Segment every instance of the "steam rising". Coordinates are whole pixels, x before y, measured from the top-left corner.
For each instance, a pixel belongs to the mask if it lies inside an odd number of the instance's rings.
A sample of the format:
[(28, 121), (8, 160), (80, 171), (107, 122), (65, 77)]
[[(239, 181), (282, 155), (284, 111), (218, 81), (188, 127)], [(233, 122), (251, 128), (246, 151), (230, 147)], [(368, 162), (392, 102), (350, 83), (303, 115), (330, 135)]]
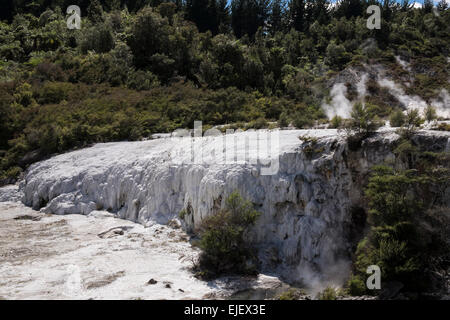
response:
[(406, 71), (411, 72), (411, 68), (409, 63), (403, 60), (402, 60), (400, 56), (395, 56), (396, 62)]
[(302, 285), (305, 285), (307, 290), (310, 295), (315, 296), (322, 291), (328, 287), (335, 288), (340, 288), (344, 286), (345, 282), (348, 278), (351, 271), (351, 265), (350, 261), (342, 259), (337, 259), (332, 263), (328, 264), (326, 269), (321, 272), (317, 272), (317, 270), (314, 270), (305, 265), (299, 266), (299, 274), (301, 274), (302, 281)]
[[(347, 92), (347, 88), (344, 83), (335, 83), (330, 92), (331, 99), (331, 103), (323, 103), (322, 107), (326, 114), (329, 119), (333, 118), (335, 116), (339, 116), (343, 118), (349, 118), (353, 107), (353, 103), (348, 100), (346, 96)], [(357, 78), (360, 80), (356, 83), (356, 90), (358, 94), (358, 100), (363, 100), (366, 95), (366, 82), (368, 77), (367, 73), (363, 73), (362, 75), (358, 75), (354, 70), (348, 70)]]
[(367, 77), (368, 77), (367, 73), (363, 73), (365, 74), (362, 74), (361, 78), (356, 85), (357, 90), (358, 94), (358, 98), (361, 100), (363, 100), (366, 95), (366, 85)]
[[(386, 88), (392, 96), (396, 98), (405, 110), (418, 109), (421, 114), (424, 115), (425, 110), (430, 103), (436, 110), (437, 116), (447, 119), (450, 119), (450, 94), (445, 88), (441, 89), (438, 96), (427, 103), (419, 95), (410, 95), (406, 94), (402, 86), (394, 81), (386, 77), (384, 71), (381, 67), (375, 67), (377, 83), (380, 87)], [(350, 101), (347, 97), (347, 88), (344, 83), (340, 82), (334, 84), (330, 92), (330, 101), (322, 103), (322, 107), (329, 120), (335, 116), (339, 116), (343, 118), (349, 118), (351, 113), (352, 107), (356, 101)], [(347, 70), (355, 77), (352, 79), (358, 94), (357, 101), (364, 101), (367, 94), (366, 84), (368, 77), (367, 73), (358, 73), (353, 70)], [(411, 68), (409, 63), (396, 56), (397, 63), (405, 70), (410, 72)]]
[(333, 118), (335, 116), (339, 116), (343, 118), (349, 118), (351, 113), (352, 105), (350, 101), (346, 98), (347, 88), (343, 83), (337, 83), (333, 85), (330, 93), (331, 99), (330, 104), (324, 103), (322, 106), (326, 114), (329, 119)]
[(380, 86), (387, 88), (392, 95), (407, 109), (419, 109), (419, 112), (423, 113), (427, 106), (427, 103), (418, 96), (411, 96), (407, 95), (401, 87), (393, 81), (385, 78), (382, 78), (377, 81)]
[(446, 118), (450, 118), (450, 96), (449, 92), (445, 89), (441, 89), (439, 96), (435, 99), (431, 101), (431, 105), (436, 108), (437, 114), (438, 116)]

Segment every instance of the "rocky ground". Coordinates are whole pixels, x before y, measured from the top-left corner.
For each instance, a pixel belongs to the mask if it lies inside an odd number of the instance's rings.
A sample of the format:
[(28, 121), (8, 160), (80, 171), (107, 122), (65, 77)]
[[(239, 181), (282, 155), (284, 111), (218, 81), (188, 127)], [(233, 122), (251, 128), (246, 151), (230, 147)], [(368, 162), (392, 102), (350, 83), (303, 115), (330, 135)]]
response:
[[(248, 133), (236, 134), (236, 156), (249, 154), (257, 160), (278, 159), (278, 169), (273, 175), (263, 175), (261, 162), (222, 164), (211, 161), (204, 163), (189, 163), (190, 154), (181, 138), (134, 142), (108, 143), (60, 155), (33, 165), (28, 169), (19, 192), (17, 186), (0, 187), (0, 298), (17, 299), (217, 299), (225, 298), (271, 299), (290, 288), (276, 277), (261, 275), (255, 278), (228, 278), (207, 282), (197, 280), (189, 270), (198, 252), (180, 226), (179, 212), (186, 208), (188, 217), (181, 221), (187, 229), (199, 224), (203, 218), (223, 206), (227, 194), (237, 189), (263, 212), (254, 229), (253, 239), (259, 246), (261, 260), (267, 262), (263, 272), (275, 272), (289, 281), (313, 288), (311, 296), (327, 286), (339, 287), (348, 275), (349, 268), (346, 251), (349, 243), (345, 235), (345, 226), (349, 219), (348, 208), (359, 201), (362, 179), (372, 165), (381, 163), (393, 158), (391, 145), (398, 137), (393, 129), (383, 128), (357, 151), (350, 152), (338, 130), (289, 130), (280, 132), (280, 144), (271, 155), (262, 147), (247, 150), (247, 140), (252, 147), (264, 145), (262, 137)], [(421, 131), (417, 136), (417, 143), (433, 151), (450, 150), (449, 132)], [(217, 147), (222, 137), (210, 137), (196, 140), (193, 151), (200, 145), (208, 156), (223, 149)], [(21, 201), (39, 211), (23, 206)], [(262, 150), (262, 159), (256, 156)]]
[(212, 285), (195, 279), (188, 270), (190, 264), (189, 259), (196, 254), (189, 244), (187, 235), (181, 230), (166, 226), (157, 226), (145, 228), (141, 225), (119, 219), (106, 212), (96, 211), (87, 216), (77, 215), (60, 216), (43, 214), (28, 208), (19, 203), (0, 203), (0, 298), (9, 299), (198, 299), (217, 290)]
[[(117, 218), (112, 214), (105, 211), (95, 211), (86, 216), (74, 214), (70, 215), (52, 215), (33, 210), (18, 202), (0, 202), (0, 299), (213, 299), (232, 298), (236, 293), (243, 294), (249, 298), (270, 298), (284, 290), (287, 286), (275, 277), (261, 275), (256, 278), (230, 278), (207, 282), (196, 279), (189, 269), (198, 252), (189, 242), (189, 236), (174, 222), (166, 226), (156, 225), (149, 227)], [(17, 196), (15, 186), (8, 186), (0, 189), (4, 201), (7, 194)]]

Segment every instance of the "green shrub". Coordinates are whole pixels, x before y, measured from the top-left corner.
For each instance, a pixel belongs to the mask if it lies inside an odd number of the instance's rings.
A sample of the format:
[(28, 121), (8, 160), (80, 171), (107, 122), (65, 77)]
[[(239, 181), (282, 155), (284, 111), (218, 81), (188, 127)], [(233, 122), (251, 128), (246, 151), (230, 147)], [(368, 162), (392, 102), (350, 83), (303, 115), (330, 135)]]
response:
[(102, 24), (90, 28), (84, 32), (83, 37), (81, 41), (80, 47), (82, 52), (85, 53), (90, 50), (93, 50), (98, 53), (105, 53), (109, 51), (114, 48), (114, 37), (112, 31), (111, 26), (106, 24)]
[(425, 110), (425, 114), (424, 114), (426, 122), (430, 122), (437, 119), (437, 115), (436, 110), (433, 106), (430, 105), (429, 104)]
[[(356, 258), (354, 265), (357, 277), (363, 277), (369, 265), (378, 265), (382, 271), (382, 281), (401, 281), (407, 290), (423, 290), (432, 285), (430, 269), (444, 267), (435, 265), (435, 259), (443, 254), (446, 247), (440, 235), (447, 228), (448, 222), (442, 222), (443, 217), (436, 213), (433, 217), (424, 213), (436, 206), (445, 205), (445, 194), (442, 190), (446, 189), (449, 184), (449, 169), (441, 167), (445, 162), (438, 154), (421, 153), (405, 139), (397, 148), (395, 154), (399, 157), (405, 157), (414, 153), (416, 159), (409, 164), (415, 169), (405, 170), (397, 170), (384, 166), (375, 166), (364, 191), (368, 201), (368, 213), (369, 232), (359, 243), (355, 254)], [(353, 284), (357, 289), (359, 280), (353, 280)]]
[(35, 103), (33, 96), (32, 89), (31, 85), (27, 83), (24, 83), (19, 86), (18, 86), (14, 95), (15, 102), (25, 107), (31, 106), (31, 105)]
[(294, 126), (299, 129), (306, 128), (310, 127), (313, 123), (313, 121), (310, 117), (310, 115), (304, 112), (298, 112), (294, 115), (293, 122)]
[(345, 64), (351, 60), (351, 55), (348, 53), (343, 45), (337, 45), (335, 41), (331, 41), (328, 45), (326, 49), (326, 63), (335, 69), (341, 69)]
[(423, 124), (424, 120), (420, 117), (419, 110), (417, 109), (410, 109), (406, 111), (405, 120), (403, 126), (398, 131), (400, 135), (404, 138), (409, 139), (420, 127)]
[(248, 126), (249, 128), (260, 129), (266, 128), (268, 127), (268, 123), (266, 119), (262, 117), (259, 117), (259, 118), (255, 120), (250, 122)]
[(353, 296), (360, 296), (365, 294), (366, 292), (366, 285), (364, 281), (361, 277), (352, 275), (352, 276), (348, 281), (347, 283), (348, 293)]
[(400, 139), (400, 140), (397, 147), (393, 151), (397, 158), (401, 160), (402, 162), (406, 163), (411, 167), (412, 167), (418, 152), (418, 148), (413, 145), (412, 144), (410, 140), (404, 139)]
[(286, 127), (290, 126), (289, 125), (289, 119), (286, 112), (282, 112), (280, 115), (278, 122), (278, 124), (281, 128)]
[(129, 73), (127, 81), (127, 86), (128, 88), (138, 90), (136, 91), (149, 90), (159, 86), (160, 84), (158, 77), (149, 71), (145, 71), (139, 70), (138, 71), (134, 71)]
[(23, 171), (20, 167), (14, 166), (16, 167), (12, 167), (5, 171), (0, 170), (0, 186), (4, 183), (8, 184), (10, 183), (14, 183), (19, 176), (22, 172)]
[(290, 288), (282, 293), (276, 298), (279, 300), (297, 300), (302, 296), (306, 295), (306, 293), (304, 290), (300, 289)]
[(330, 121), (330, 128), (340, 128), (343, 124), (343, 118), (339, 116), (335, 115)]
[(433, 128), (434, 130), (443, 131), (450, 131), (450, 124), (446, 123), (440, 123), (437, 127)]
[(321, 153), (325, 150), (324, 146), (319, 146), (318, 144), (318, 140), (316, 137), (304, 136), (300, 136), (299, 139), (304, 141), (303, 144), (303, 151), (308, 159), (310, 159), (315, 155)]
[(331, 287), (326, 287), (322, 292), (318, 293), (317, 298), (317, 299), (322, 300), (336, 300), (337, 298), (337, 293), (335, 289)]
[(390, 117), (390, 123), (391, 127), (400, 127), (404, 125), (405, 121), (405, 117), (404, 113), (400, 110), (397, 110), (393, 112)]
[(72, 85), (67, 83), (51, 82), (46, 82), (42, 88), (37, 93), (38, 97), (37, 99), (40, 104), (54, 104), (59, 103), (64, 100), (67, 100), (68, 96), (68, 92), (72, 90)]
[(182, 209), (179, 213), (179, 218), (183, 220), (184, 220), (185, 217), (187, 213), (187, 210), (186, 209)]
[(200, 228), (200, 235), (201, 239), (199, 245), (202, 250), (199, 259), (199, 271), (206, 277), (211, 277), (226, 273), (254, 274), (256, 270), (255, 263), (256, 258), (250, 247), (244, 240), (244, 234), (252, 224), (253, 225), (260, 213), (253, 209), (253, 205), (249, 201), (245, 201), (237, 192), (233, 192), (226, 200), (226, 207), (218, 213), (207, 218), (203, 222)]
[(362, 138), (367, 137), (371, 133), (375, 131), (382, 125), (377, 116), (371, 112), (361, 103), (356, 103), (352, 109), (350, 122), (349, 120), (347, 128), (348, 129), (353, 132)]

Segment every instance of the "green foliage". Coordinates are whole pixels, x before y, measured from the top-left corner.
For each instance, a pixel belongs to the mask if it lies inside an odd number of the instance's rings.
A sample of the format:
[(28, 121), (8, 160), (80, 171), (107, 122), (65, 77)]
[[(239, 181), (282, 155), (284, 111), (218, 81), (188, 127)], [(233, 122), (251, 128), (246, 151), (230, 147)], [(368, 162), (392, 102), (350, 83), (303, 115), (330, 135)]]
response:
[(429, 122), (430, 122), (437, 119), (437, 115), (436, 110), (433, 106), (430, 105), (429, 104), (425, 110), (424, 115), (426, 121)]
[(46, 82), (42, 87), (37, 90), (39, 91), (35, 93), (36, 98), (39, 104), (56, 104), (68, 99), (69, 93), (73, 88), (74, 86), (68, 83), (50, 82)]
[(10, 183), (14, 183), (23, 170), (19, 167), (15, 166), (17, 167), (12, 167), (5, 171), (1, 171), (0, 169), (0, 184), (2, 183), (6, 183), (6, 184)]
[(358, 150), (361, 145), (363, 139), (367, 138), (372, 133), (378, 129), (382, 124), (382, 123), (378, 118), (371, 110), (361, 103), (357, 103), (352, 107), (351, 118), (345, 124), (345, 128), (348, 135), (347, 140), (350, 150)]
[(302, 112), (298, 112), (294, 115), (293, 122), (294, 126), (299, 129), (306, 128), (310, 127), (313, 123), (313, 121), (308, 114), (306, 114)]
[(420, 209), (422, 205), (419, 199), (409, 192), (412, 187), (416, 187), (422, 182), (418, 178), (414, 176), (414, 172), (406, 171), (401, 173), (397, 173), (389, 167), (379, 166), (373, 168), (373, 174), (369, 180), (366, 190), (366, 195), (369, 199), (369, 205), (370, 209), (369, 214), (376, 225), (381, 225), (386, 224), (391, 225), (401, 221), (410, 219), (413, 213)]
[(391, 114), (390, 119), (389, 117), (391, 127), (400, 127), (404, 125), (405, 121), (405, 117), (404, 113), (400, 110), (396, 110)]
[(131, 72), (128, 76), (127, 83), (126, 83), (128, 88), (138, 90), (136, 91), (149, 90), (158, 87), (160, 84), (158, 77), (149, 71), (148, 71), (136, 70), (138, 71)]
[(306, 295), (306, 293), (304, 290), (300, 289), (290, 288), (282, 293), (276, 298), (279, 300), (297, 300), (302, 296)]
[(317, 138), (313, 137), (305, 136), (300, 136), (299, 139), (304, 141), (303, 146), (303, 152), (305, 153), (306, 157), (310, 159), (314, 157), (314, 155), (322, 153), (324, 151), (324, 147), (319, 145), (318, 146), (318, 142)]
[(350, 279), (348, 281), (346, 286), (347, 286), (348, 293), (353, 296), (360, 296), (365, 294), (367, 289), (366, 285), (364, 280), (359, 276), (352, 275)]
[(450, 124), (446, 123), (440, 123), (435, 129), (435, 130), (444, 131), (450, 131)]
[(99, 0), (91, 0), (89, 6), (88, 5), (87, 10), (88, 18), (93, 22), (103, 22), (103, 9), (101, 4)]
[(201, 239), (199, 244), (202, 251), (199, 260), (199, 271), (206, 277), (216, 276), (226, 273), (235, 273), (252, 274), (256, 271), (255, 262), (256, 258), (249, 246), (245, 241), (244, 235), (250, 226), (254, 224), (260, 213), (253, 209), (251, 202), (244, 200), (239, 193), (233, 192), (226, 200), (225, 209), (205, 219), (202, 223), (200, 230)]
[(408, 163), (409, 167), (413, 167), (413, 164), (416, 159), (417, 154), (418, 150), (409, 140), (405, 139), (401, 139), (399, 142), (397, 147), (393, 151), (397, 158), (404, 162), (404, 163)]
[[(387, 17), (383, 12), (383, 30), (374, 32), (367, 29), (362, 14), (368, 3), (343, 1), (333, 9), (327, 8), (325, 1), (292, 1), (288, 7), (281, 1), (234, 1), (230, 6), (225, 0), (176, 2), (142, 1), (123, 2), (99, 0), (79, 3), (82, 13), (82, 30), (69, 30), (66, 25), (65, 6), (59, 0), (32, 2), (8, 1), (0, 13), (0, 110), (2, 121), (0, 128), (1, 171), (18, 166), (22, 168), (52, 152), (62, 152), (95, 142), (142, 138), (159, 131), (165, 132), (190, 126), (194, 120), (202, 120), (205, 126), (224, 125), (237, 125), (242, 128), (274, 127), (275, 120), (283, 127), (291, 123), (298, 128), (308, 128), (327, 119), (320, 106), (326, 98), (329, 80), (347, 66), (357, 69), (365, 63), (381, 64), (392, 72), (393, 79), (404, 79), (405, 73), (395, 62), (395, 56), (400, 54), (411, 63), (413, 86), (404, 89), (408, 95), (418, 95), (427, 101), (434, 99), (438, 88), (448, 88), (447, 54), (450, 50), (448, 28), (449, 11), (442, 11), (438, 16), (415, 9), (392, 10)], [(366, 106), (358, 110), (352, 129), (356, 148), (377, 121), (374, 116), (385, 117), (390, 113), (395, 103), (387, 90), (382, 88), (373, 80), (369, 80)], [(406, 137), (419, 123), (410, 117)], [(337, 118), (332, 120), (331, 127), (341, 127), (341, 121)]]
[(342, 117), (335, 115), (330, 121), (330, 128), (338, 128), (342, 127), (343, 123), (343, 121)]
[(25, 107), (27, 107), (35, 103), (31, 89), (31, 85), (27, 83), (24, 83), (18, 87), (15, 92), (14, 96), (15, 102)]
[(337, 69), (342, 69), (345, 65), (346, 63), (350, 61), (350, 56), (346, 51), (344, 46), (342, 45), (337, 45), (335, 41), (331, 41), (327, 47), (326, 52), (326, 61), (332, 68)]
[(290, 126), (289, 125), (289, 120), (288, 116), (286, 112), (282, 112), (284, 113), (281, 113), (279, 118), (278, 123), (281, 128), (286, 127)]
[(262, 117), (260, 117), (255, 120), (250, 122), (248, 126), (250, 128), (259, 129), (263, 129), (268, 127), (268, 123), (266, 119)]
[(410, 138), (420, 127), (423, 123), (424, 121), (420, 116), (419, 110), (417, 109), (410, 109), (406, 112), (404, 124), (399, 131), (399, 132), (403, 138)]
[(375, 131), (381, 124), (377, 117), (365, 106), (361, 103), (356, 103), (353, 107), (351, 114), (351, 118), (347, 128), (354, 132), (358, 135), (362, 137), (367, 137), (370, 133)]
[[(441, 191), (450, 184), (448, 163), (444, 165), (440, 158), (446, 158), (445, 154), (436, 154), (422, 153), (407, 140), (402, 140), (394, 152), (399, 160), (416, 169), (398, 170), (385, 166), (378, 166), (374, 167), (365, 190), (369, 208), (368, 221), (371, 229), (364, 239), (358, 244), (355, 263), (356, 277), (362, 277), (369, 265), (377, 265), (382, 269), (382, 281), (401, 281), (409, 290), (422, 290), (431, 286), (429, 268), (439, 268), (432, 264), (433, 258), (442, 254), (446, 247), (439, 235), (442, 229), (446, 229), (447, 222), (439, 227), (441, 219), (448, 219), (436, 214), (433, 218), (425, 213), (435, 206), (444, 205), (445, 194)], [(350, 279), (356, 282), (352, 285), (356, 286), (358, 280)], [(410, 155), (414, 155), (415, 159), (411, 160)], [(437, 179), (436, 171), (441, 178)]]
[(317, 299), (320, 300), (336, 300), (337, 298), (337, 294), (336, 289), (335, 289), (331, 287), (327, 287), (321, 292), (317, 294)]
[(179, 213), (179, 218), (183, 220), (184, 220), (185, 216), (186, 218), (187, 211), (186, 209), (182, 209)]
[(80, 48), (82, 52), (86, 54), (90, 49), (98, 53), (104, 53), (108, 52), (113, 49), (115, 44), (114, 39), (113, 32), (111, 26), (107, 24), (102, 24), (93, 26), (83, 33), (83, 37), (80, 41)]

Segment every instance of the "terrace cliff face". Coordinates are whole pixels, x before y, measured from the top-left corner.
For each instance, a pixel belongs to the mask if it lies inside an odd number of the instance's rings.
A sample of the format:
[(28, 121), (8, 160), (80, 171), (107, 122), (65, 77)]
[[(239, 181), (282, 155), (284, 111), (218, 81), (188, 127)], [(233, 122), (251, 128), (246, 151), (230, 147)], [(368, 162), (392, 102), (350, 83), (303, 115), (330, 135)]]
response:
[[(182, 223), (187, 230), (195, 230), (204, 218), (224, 206), (226, 197), (236, 189), (262, 213), (248, 237), (259, 249), (259, 254), (265, 270), (274, 271), (292, 282), (338, 284), (347, 275), (351, 248), (363, 227), (364, 215), (362, 197), (363, 186), (371, 166), (396, 159), (391, 151), (398, 137), (393, 130), (383, 130), (365, 141), (357, 151), (350, 151), (345, 138), (335, 130), (288, 130), (279, 132), (278, 169), (273, 175), (261, 175), (261, 166), (254, 161), (244, 163), (222, 164), (213, 162), (196, 164), (187, 162), (191, 155), (186, 150), (186, 138), (164, 138), (147, 141), (98, 144), (90, 148), (59, 155), (31, 166), (21, 186), (24, 195), (23, 200), (25, 204), (49, 213), (60, 214), (79, 213), (83, 214), (102, 209), (115, 213), (118, 217), (149, 225), (156, 223), (164, 224), (178, 216), (179, 212), (184, 209), (186, 213)], [(450, 132), (422, 131), (415, 138), (417, 143), (425, 149), (437, 151), (450, 150)], [(222, 137), (195, 138), (207, 153), (216, 148)], [(237, 154), (245, 152), (251, 156), (252, 151), (237, 144)], [(234, 134), (237, 138), (245, 137), (247, 133)]]

